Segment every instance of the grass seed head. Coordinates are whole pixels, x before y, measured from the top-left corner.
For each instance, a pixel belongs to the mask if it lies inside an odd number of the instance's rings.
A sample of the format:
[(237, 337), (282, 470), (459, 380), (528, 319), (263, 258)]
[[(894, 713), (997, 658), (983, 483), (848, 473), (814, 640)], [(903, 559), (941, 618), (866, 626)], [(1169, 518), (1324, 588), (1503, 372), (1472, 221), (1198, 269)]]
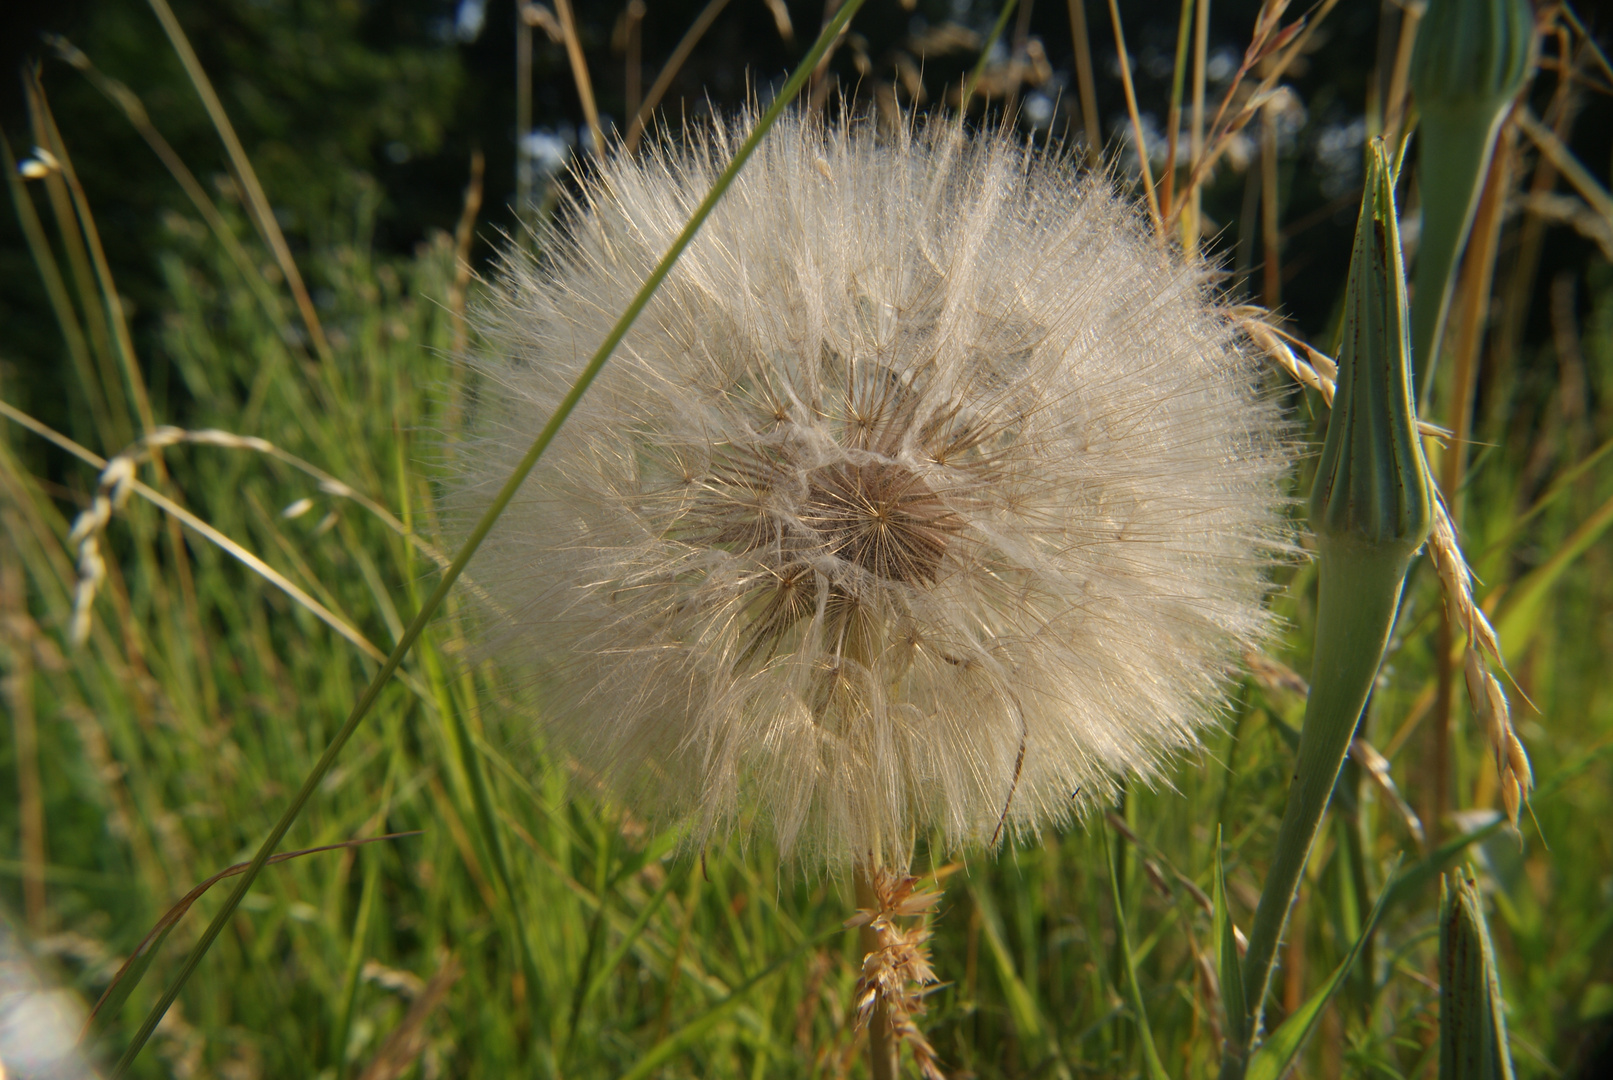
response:
[[(1034, 831), (1113, 793), (1117, 776), (1154, 777), (1170, 751), (1194, 745), (1241, 653), (1266, 631), (1264, 568), (1283, 537), (1280, 487), (1290, 456), (1276, 407), (1257, 390), (1259, 368), (1212, 297), (1203, 267), (1157, 250), (1135, 208), (1061, 158), (937, 122), (881, 136), (870, 122), (830, 124), (797, 117), (778, 124), (666, 280), (484, 546), (475, 572), (509, 614), (489, 630), (489, 650), (534, 676), (545, 730), (639, 809), (689, 819), (697, 843), (754, 821), (791, 852), (837, 864), (907, 849), (919, 829), (955, 845)], [(481, 313), (484, 389), (453, 501), (472, 512), (508, 473), (746, 132), (739, 125), (601, 164), (543, 244), (544, 260), (509, 253)]]

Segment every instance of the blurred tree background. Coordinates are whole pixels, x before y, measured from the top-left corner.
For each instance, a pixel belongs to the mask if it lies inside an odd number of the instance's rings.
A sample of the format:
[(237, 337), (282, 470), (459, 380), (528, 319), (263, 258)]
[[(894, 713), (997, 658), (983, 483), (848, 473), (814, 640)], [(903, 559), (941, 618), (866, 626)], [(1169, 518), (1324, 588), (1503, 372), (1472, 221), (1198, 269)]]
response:
[[(410, 253), (432, 229), (451, 229), (458, 216), (473, 150), (486, 155), (485, 210), (477, 229), (479, 263), (514, 224), (516, 157), (516, 8), (507, 0), (179, 0), (173, 5), (256, 165), (283, 229), (303, 249), (359, 236), (383, 252)], [(18, 65), (39, 64), (122, 287), (132, 301), (138, 330), (148, 331), (161, 306), (165, 211), (188, 211), (183, 194), (121, 113), (60, 58), (48, 35), (60, 35), (140, 96), (154, 123), (195, 172), (217, 184), (229, 175), (222, 147), (188, 78), (148, 6), (133, 0), (18, 1), (7, 6), (0, 120), (15, 142), (27, 128)], [(1293, 92), (1277, 123), (1283, 258), (1279, 307), (1306, 335), (1325, 337), (1335, 313), (1357, 205), (1369, 105), (1387, 94), (1402, 9), (1396, 0), (1358, 0), (1331, 12), (1311, 51), (1284, 79)], [(837, 90), (866, 108), (885, 91), (907, 108), (930, 108), (956, 95), (1001, 7), (985, 0), (872, 4), (831, 64)], [(733, 111), (780, 79), (824, 18), (817, 0), (726, 2), (667, 92), (661, 110), (667, 118)], [(1041, 0), (1019, 5), (996, 48), (997, 77), (1013, 55), (1022, 58), (1015, 98), (980, 96), (993, 124), (1012, 106), (1022, 129), (1040, 138), (1084, 139), (1067, 3)], [(1237, 277), (1232, 287), (1262, 299), (1258, 180), (1259, 133), (1252, 126), (1206, 193), (1212, 256)], [(1160, 169), (1178, 27), (1174, 5), (1130, 0), (1121, 4), (1144, 126)], [(54, 327), (33, 316), (46, 302), (14, 217), (0, 222), (0, 333), (13, 364), (47, 366), (58, 349)], [(538, 28), (533, 33), (533, 130), (528, 149), (552, 164), (556, 147), (573, 150), (587, 126), (563, 48)], [(605, 124), (619, 131), (628, 124), (627, 6), (591, 0), (576, 5), (579, 34)], [(1106, 11), (1095, 5), (1089, 17), (1101, 138), (1118, 167), (1135, 171), (1118, 62)], [(1258, 0), (1224, 0), (1210, 15), (1210, 108), (1234, 72), (1260, 9)], [(707, 5), (695, 0), (658, 0), (643, 7), (639, 86), (647, 88), (675, 45)], [(1588, 95), (1572, 131), (1572, 147), (1583, 161), (1606, 162), (1613, 151), (1613, 107), (1603, 95)], [(1581, 277), (1597, 246), (1570, 229), (1548, 233), (1534, 282), (1541, 299), (1559, 270)], [(1525, 340), (1538, 344), (1549, 336), (1549, 304), (1533, 303)]]

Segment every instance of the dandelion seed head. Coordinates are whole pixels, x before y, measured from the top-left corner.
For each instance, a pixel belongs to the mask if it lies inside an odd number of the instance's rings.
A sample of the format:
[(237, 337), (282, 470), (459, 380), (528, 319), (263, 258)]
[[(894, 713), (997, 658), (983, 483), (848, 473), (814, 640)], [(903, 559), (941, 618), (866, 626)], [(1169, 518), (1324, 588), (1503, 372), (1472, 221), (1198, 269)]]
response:
[[(487, 628), (486, 649), (532, 682), (543, 731), (640, 812), (687, 821), (696, 844), (759, 828), (787, 852), (834, 865), (907, 851), (918, 833), (954, 846), (1034, 833), (1111, 797), (1121, 777), (1151, 779), (1213, 719), (1238, 656), (1267, 631), (1265, 568), (1283, 542), (1281, 483), (1289, 454), (1277, 408), (1257, 390), (1258, 368), (1213, 300), (1203, 267), (1157, 249), (1132, 205), (1056, 156), (935, 122), (881, 135), (871, 123), (784, 118), (768, 137), (644, 311), (484, 545), (472, 570), (504, 610)], [(746, 133), (746, 122), (603, 164), (544, 242), (545, 258), (507, 254), (481, 313), (483, 387), (451, 501), (468, 515), (480, 509), (525, 450)]]

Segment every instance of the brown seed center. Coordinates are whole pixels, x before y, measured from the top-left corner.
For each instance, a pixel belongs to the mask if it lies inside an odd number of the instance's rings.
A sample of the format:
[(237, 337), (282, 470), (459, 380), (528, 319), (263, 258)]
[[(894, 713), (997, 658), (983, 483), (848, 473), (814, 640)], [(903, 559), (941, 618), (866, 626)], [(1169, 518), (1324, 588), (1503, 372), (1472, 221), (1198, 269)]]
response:
[(899, 465), (884, 463), (857, 465), (843, 463), (814, 470), (801, 520), (820, 535), (834, 554), (884, 579), (906, 583), (935, 582), (950, 539), (962, 529), (963, 523), (921, 478)]

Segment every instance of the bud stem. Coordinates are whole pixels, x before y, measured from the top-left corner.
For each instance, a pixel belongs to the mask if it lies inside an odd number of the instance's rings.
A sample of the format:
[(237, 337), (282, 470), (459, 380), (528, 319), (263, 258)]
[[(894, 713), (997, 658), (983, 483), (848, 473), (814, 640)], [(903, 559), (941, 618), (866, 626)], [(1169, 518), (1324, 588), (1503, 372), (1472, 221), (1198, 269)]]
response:
[(1429, 400), (1452, 296), (1457, 258), (1470, 231), (1504, 110), (1487, 125), (1482, 120), (1466, 125), (1424, 123), (1420, 130), (1420, 161), (1423, 222), (1415, 268), (1416, 291), (1411, 313), (1413, 355), (1418, 369), (1415, 384), (1420, 388), (1424, 407)]
[[(1294, 773), (1274, 855), (1251, 929), (1244, 969), (1246, 1032), (1257, 1032), (1281, 934), (1310, 850), (1376, 674), (1395, 618), (1403, 580), (1415, 546), (1375, 544), (1347, 536), (1318, 536), (1320, 597), (1312, 679)], [(1251, 1046), (1230, 1051), (1221, 1071), (1223, 1080), (1242, 1078)]]

